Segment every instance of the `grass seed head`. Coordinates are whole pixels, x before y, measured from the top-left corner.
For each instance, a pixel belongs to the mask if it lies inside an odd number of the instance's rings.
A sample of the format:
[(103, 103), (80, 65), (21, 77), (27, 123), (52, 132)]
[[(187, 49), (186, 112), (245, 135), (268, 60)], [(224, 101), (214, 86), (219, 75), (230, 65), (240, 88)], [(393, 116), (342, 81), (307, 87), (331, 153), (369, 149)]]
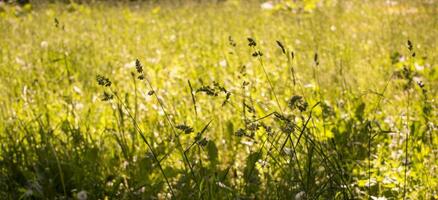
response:
[(281, 49), (283, 54), (286, 54), (286, 51), (284, 46), (281, 42), (277, 40), (276, 42), (277, 44)]
[(110, 87), (112, 83), (111, 82), (109, 79), (104, 76), (100, 75), (98, 75), (97, 74), (96, 79), (99, 85), (107, 87)]
[(251, 47), (255, 47), (257, 45), (255, 40), (252, 38), (247, 38), (249, 43), (247, 44)]
[(197, 93), (200, 92), (207, 94), (205, 95), (212, 96), (218, 96), (218, 92), (213, 88), (208, 85), (204, 85), (206, 86), (203, 86), (196, 90), (198, 91), (196, 91)]
[(318, 53), (315, 53), (314, 56), (314, 62), (317, 67), (319, 64), (319, 62)]
[(288, 104), (289, 108), (293, 110), (296, 108), (297, 108), (301, 111), (299, 112), (303, 112), (307, 110), (308, 104), (303, 98), (302, 96), (295, 95), (289, 100)]
[(205, 137), (203, 138), (197, 142), (198, 145), (202, 147), (206, 146), (208, 142), (208, 141)]
[(114, 95), (106, 92), (104, 92), (102, 97), (101, 100), (104, 101), (108, 101), (112, 100), (114, 96), (112, 96)]
[(412, 51), (413, 49), (413, 43), (409, 40), (408, 39), (407, 43), (409, 51)]
[(58, 28), (59, 26), (59, 20), (56, 18), (54, 18), (55, 27)]
[(180, 125), (176, 125), (175, 128), (177, 128), (177, 129), (182, 131), (186, 134), (189, 134), (195, 131), (194, 130), (192, 127), (182, 124)]
[(136, 59), (135, 63), (136, 69), (139, 74), (143, 73), (143, 67), (138, 59)]
[(235, 134), (236, 136), (241, 137), (247, 135), (245, 130), (241, 128), (239, 129), (235, 132)]
[(236, 47), (238, 45), (236, 43), (230, 35), (228, 38), (230, 46)]
[(263, 56), (263, 53), (260, 51), (256, 51), (251, 55), (254, 57), (258, 57), (259, 55), (259, 57)]

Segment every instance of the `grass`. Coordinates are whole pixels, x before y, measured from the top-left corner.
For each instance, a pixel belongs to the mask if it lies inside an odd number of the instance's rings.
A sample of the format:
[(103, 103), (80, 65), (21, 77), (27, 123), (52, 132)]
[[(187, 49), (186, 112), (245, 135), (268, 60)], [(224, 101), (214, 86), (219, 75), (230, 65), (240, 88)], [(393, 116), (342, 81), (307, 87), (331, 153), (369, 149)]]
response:
[(292, 199), (438, 199), (436, 116), (438, 78), (437, 68), (438, 50), (438, 1), (324, 1), (314, 5), (311, 1), (298, 1), (297, 7), (280, 4), (273, 10), (260, 9), (260, 2), (228, 1), (216, 3), (143, 3), (139, 2), (71, 4), (55, 3), (38, 3), (21, 7), (9, 4), (0, 5), (0, 180), (0, 196), (7, 199)]

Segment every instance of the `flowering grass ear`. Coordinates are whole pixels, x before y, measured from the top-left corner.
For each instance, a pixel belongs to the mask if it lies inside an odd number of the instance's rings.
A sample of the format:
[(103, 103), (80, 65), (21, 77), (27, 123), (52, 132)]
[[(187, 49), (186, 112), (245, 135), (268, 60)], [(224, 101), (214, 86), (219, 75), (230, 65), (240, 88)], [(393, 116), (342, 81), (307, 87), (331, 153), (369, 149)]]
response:
[(288, 105), (290, 109), (295, 110), (293, 109), (298, 108), (300, 112), (303, 112), (307, 110), (308, 104), (303, 98), (302, 96), (294, 95), (294, 97), (293, 95), (289, 101), (288, 100)]
[(139, 74), (137, 78), (140, 80), (144, 80), (145, 78), (145, 76), (142, 64), (141, 63), (139, 60), (140, 59), (136, 59), (135, 61), (135, 65), (137, 73)]
[(235, 47), (237, 46), (237, 44), (230, 35), (228, 38), (229, 44), (230, 46)]
[(59, 21), (55, 16), (54, 21), (55, 27), (58, 28), (59, 26)]
[(112, 83), (111, 82), (109, 79), (101, 75), (97, 75), (96, 78), (97, 81), (99, 85), (107, 87), (110, 87)]
[(314, 62), (317, 67), (319, 64), (319, 60), (318, 53), (315, 53), (314, 56)]
[(416, 56), (416, 54), (413, 50), (414, 46), (413, 48), (413, 44), (409, 39), (407, 42), (408, 49), (411, 53), (411, 56), (414, 57)]
[(181, 125), (177, 125), (174, 127), (182, 131), (186, 134), (189, 134), (195, 131), (194, 130), (192, 127), (182, 124)]
[(277, 44), (280, 48), (283, 54), (286, 54), (286, 51), (284, 46), (281, 42), (277, 40), (276, 42)]
[(407, 40), (407, 42), (408, 50), (411, 51), (413, 50), (413, 45), (411, 41), (409, 40)]
[(100, 99), (103, 101), (109, 101), (113, 99), (114, 95), (109, 93), (105, 91), (103, 94), (102, 98)]
[(257, 45), (255, 40), (252, 38), (248, 38), (247, 37), (248, 43), (249, 41), (248, 46), (253, 47), (255, 47)]
[(138, 59), (136, 59), (135, 62), (135, 64), (137, 72), (141, 74), (142, 72), (143, 74), (143, 67)]
[(263, 56), (263, 53), (260, 51), (256, 51), (251, 55), (254, 57), (259, 57)]
[(241, 137), (247, 135), (245, 129), (239, 129), (234, 133), (237, 137)]

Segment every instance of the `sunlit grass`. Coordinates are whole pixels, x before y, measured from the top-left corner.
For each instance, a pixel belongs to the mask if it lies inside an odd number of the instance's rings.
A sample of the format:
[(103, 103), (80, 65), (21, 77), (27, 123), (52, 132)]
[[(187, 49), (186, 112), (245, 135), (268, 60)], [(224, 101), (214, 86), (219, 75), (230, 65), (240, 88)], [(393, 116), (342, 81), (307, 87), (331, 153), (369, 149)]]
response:
[(45, 3), (21, 7), (2, 4), (0, 8), (0, 137), (2, 142), (0, 153), (0, 195), (14, 200), (20, 197), (52, 198), (64, 196), (77, 198), (86, 196), (90, 199), (147, 199), (184, 198), (214, 199), (218, 198), (307, 199), (362, 199), (384, 197), (391, 199), (438, 199), (436, 118), (438, 39), (437, 1), (354, 1), (342, 2), (328, 1), (313, 5), (313, 1), (291, 8), (279, 4), (272, 10), (261, 9), (259, 2), (230, 1), (219, 3), (187, 3), (183, 5), (136, 3), (51, 4)]

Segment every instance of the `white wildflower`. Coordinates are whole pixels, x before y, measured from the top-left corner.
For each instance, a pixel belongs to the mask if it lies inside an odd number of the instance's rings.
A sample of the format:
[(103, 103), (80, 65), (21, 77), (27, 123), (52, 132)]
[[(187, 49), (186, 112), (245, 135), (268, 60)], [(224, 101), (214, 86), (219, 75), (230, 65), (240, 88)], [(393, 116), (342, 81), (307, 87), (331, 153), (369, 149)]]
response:
[(135, 68), (136, 61), (134, 59), (133, 61), (125, 64), (124, 67), (127, 68)]
[(221, 60), (219, 63), (219, 65), (223, 67), (227, 67), (227, 61), (225, 60)]
[(24, 66), (26, 65), (26, 62), (22, 59), (18, 57), (17, 56), (15, 60), (17, 64)]
[(43, 49), (47, 49), (48, 45), (48, 42), (47, 41), (43, 41), (40, 43), (40, 47)]
[(304, 88), (314, 88), (315, 87), (314, 84), (310, 83), (306, 84), (305, 83)]
[(374, 200), (387, 200), (387, 198), (385, 197), (379, 197), (371, 196), (371, 199)]
[(82, 94), (82, 93), (81, 89), (77, 86), (73, 86), (73, 91), (77, 93), (78, 94)]
[(176, 35), (171, 35), (169, 38), (169, 39), (171, 42), (175, 42), (177, 38)]
[(421, 71), (425, 70), (424, 69), (424, 66), (420, 65), (417, 63), (414, 64), (414, 65), (416, 69), (416, 70)]
[(77, 199), (80, 200), (87, 200), (87, 192), (83, 190), (78, 193), (77, 194)]
[(84, 104), (80, 103), (76, 103), (75, 105), (75, 109), (78, 110), (80, 110), (84, 108)]
[(330, 28), (330, 30), (334, 32), (335, 30), (336, 32), (336, 26), (332, 25)]
[(271, 10), (275, 7), (274, 6), (272, 1), (268, 1), (261, 4), (261, 9), (266, 10)]
[(399, 3), (397, 1), (389, 0), (387, 0), (385, 3), (389, 6), (395, 6)]
[(306, 197), (306, 193), (303, 191), (300, 192), (295, 195), (295, 200), (304, 200)]

